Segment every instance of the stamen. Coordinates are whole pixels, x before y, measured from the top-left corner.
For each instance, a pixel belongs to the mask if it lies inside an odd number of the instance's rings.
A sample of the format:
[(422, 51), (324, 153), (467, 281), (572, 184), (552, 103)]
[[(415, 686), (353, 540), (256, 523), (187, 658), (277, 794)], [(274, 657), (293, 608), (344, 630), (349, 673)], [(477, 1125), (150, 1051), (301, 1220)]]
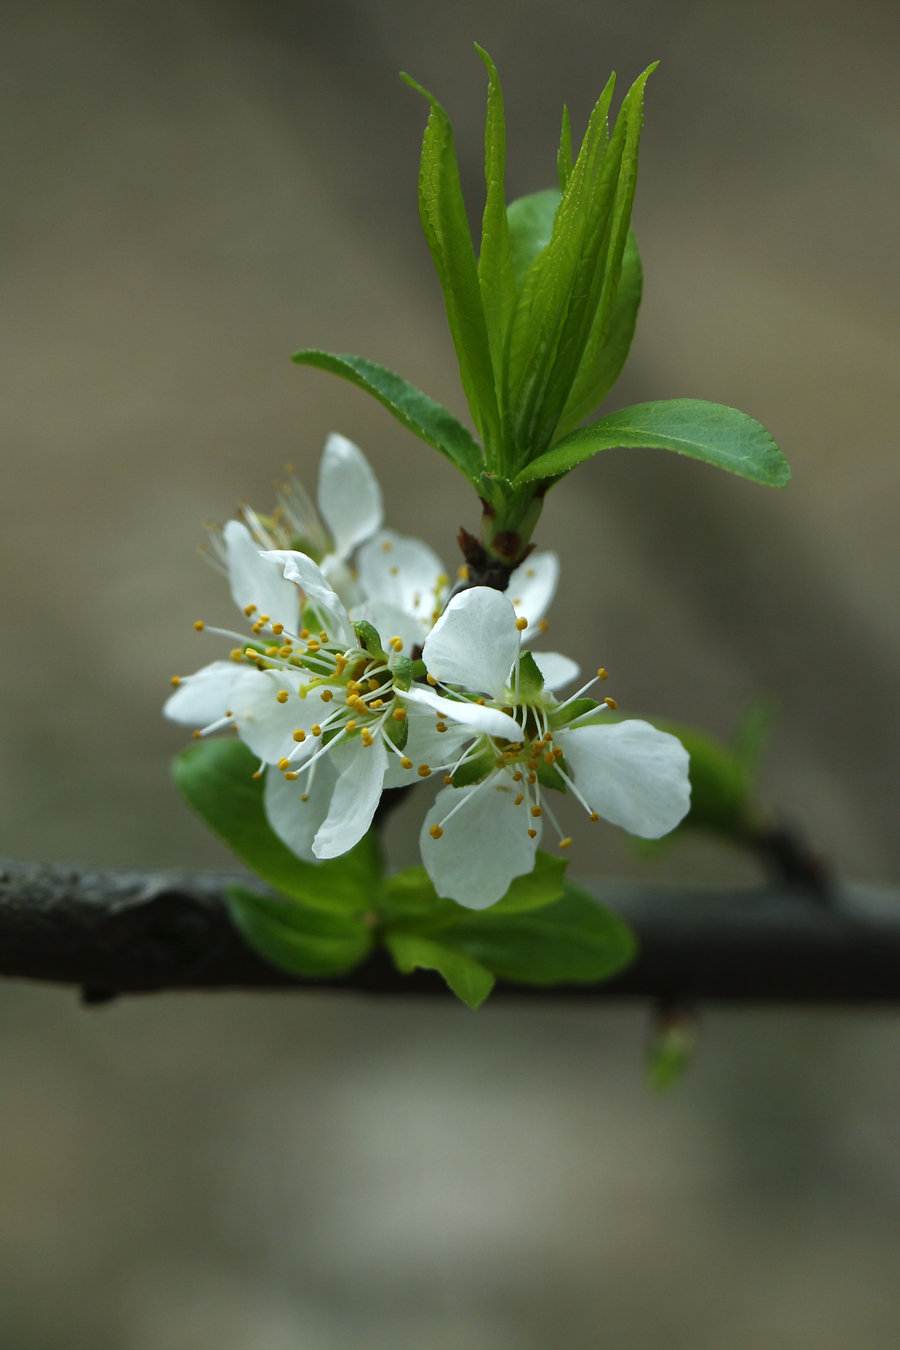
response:
[(193, 625), (194, 629), (199, 632), (204, 629), (205, 625), (204, 621), (200, 620), (196, 620)]
[(278, 691), (276, 696), (276, 700), (279, 704), (283, 704), (288, 701), (289, 695), (286, 690), (283, 689)]
[(439, 824), (435, 824), (428, 830), (431, 837), (436, 840), (440, 839), (443, 835), (443, 829)]

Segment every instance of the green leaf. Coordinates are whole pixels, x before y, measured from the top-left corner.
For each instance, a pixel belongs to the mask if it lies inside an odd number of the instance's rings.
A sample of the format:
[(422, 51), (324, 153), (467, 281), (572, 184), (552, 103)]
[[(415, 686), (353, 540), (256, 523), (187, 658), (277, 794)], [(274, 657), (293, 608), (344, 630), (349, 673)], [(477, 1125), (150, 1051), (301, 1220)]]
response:
[(246, 940), (269, 962), (297, 976), (322, 978), (343, 973), (358, 965), (372, 948), (373, 936), (371, 928), (350, 915), (327, 912), (286, 899), (258, 895), (242, 887), (231, 887), (226, 894), (229, 912), (233, 921)]
[(518, 702), (525, 703), (533, 702), (543, 689), (544, 679), (539, 667), (532, 653), (526, 649), (522, 651), (519, 662), (517, 686)]
[(505, 163), (506, 149), (505, 122), (502, 91), (496, 67), (487, 52), (476, 44), (476, 48), (488, 72), (489, 79), (485, 136), (485, 166), (486, 198), (483, 216), (481, 244), (478, 262), (478, 276), (482, 303), (490, 346), (493, 371), (498, 373), (502, 368), (506, 329), (514, 307), (516, 294), (505, 192)]
[(501, 431), (490, 345), (471, 236), (461, 188), (450, 120), (438, 100), (406, 73), (402, 78), (429, 101), (430, 112), (423, 139), (419, 178), (419, 205), (421, 222), (443, 292), (449, 326), (459, 364), (461, 380), (473, 419), (486, 445), (489, 468), (498, 467), (493, 461), (494, 448), (501, 444)]
[(725, 406), (694, 399), (679, 399), (635, 405), (612, 414), (569, 435), (524, 468), (515, 479), (516, 484), (559, 477), (600, 451), (618, 447), (636, 447), (668, 449), (730, 471), (761, 484), (782, 487), (790, 480), (790, 468), (775, 441), (762, 425), (746, 414)]
[[(514, 879), (505, 895), (487, 911), (493, 915), (523, 913), (539, 909), (556, 902), (564, 895), (566, 889), (565, 874), (569, 860), (538, 850), (533, 871)], [(472, 912), (459, 907), (462, 917)]]
[(471, 914), (452, 929), (452, 943), (483, 964), (499, 978), (518, 983), (541, 985), (598, 982), (613, 975), (631, 960), (637, 948), (631, 932), (619, 918), (576, 887), (567, 884), (563, 898), (534, 912), (509, 914), (495, 907)]
[(408, 931), (397, 931), (386, 934), (385, 943), (398, 970), (407, 975), (417, 968), (435, 970), (442, 976), (453, 993), (472, 1010), (477, 1009), (491, 991), (496, 979), (487, 968), (476, 959), (448, 943)]
[(346, 354), (334, 354), (312, 349), (294, 353), (292, 360), (298, 364), (314, 367), (339, 376), (376, 398), (402, 425), (451, 460), (469, 480), (476, 484), (484, 466), (481, 447), (466, 428), (445, 408), (394, 372), (364, 358)]
[(367, 909), (378, 884), (380, 872), (376, 840), (369, 835), (354, 850), (340, 858), (320, 863), (306, 863), (294, 855), (272, 831), (264, 811), (262, 781), (253, 777), (258, 761), (240, 740), (210, 739), (197, 741), (175, 758), (173, 769), (176, 784), (184, 797), (214, 833), (218, 835), (248, 867), (279, 892), (322, 910), (359, 911)]
[(520, 288), (525, 276), (535, 259), (548, 245), (552, 236), (554, 216), (561, 200), (559, 192), (553, 187), (516, 199), (507, 209), (515, 287)]
[(563, 110), (560, 143), (557, 159), (557, 164), (560, 194), (565, 192), (574, 164), (571, 131), (571, 125), (568, 107), (564, 105)]
[(642, 295), (643, 275), (639, 251), (633, 231), (629, 231), (622, 259), (620, 279), (607, 323), (602, 312), (598, 311), (579, 369), (559, 422), (556, 435), (561, 438), (574, 428), (604, 400), (619, 378), (632, 344)]
[(624, 98), (611, 139), (607, 129), (607, 115), (614, 82), (612, 78), (591, 115), (588, 128), (556, 214), (551, 242), (532, 266), (522, 286), (511, 328), (504, 382), (503, 408), (512, 442), (520, 449), (519, 464), (526, 463), (550, 446), (585, 355), (592, 368), (606, 339), (620, 276), (636, 181), (638, 149), (643, 116), (643, 91), (652, 66), (637, 79)]

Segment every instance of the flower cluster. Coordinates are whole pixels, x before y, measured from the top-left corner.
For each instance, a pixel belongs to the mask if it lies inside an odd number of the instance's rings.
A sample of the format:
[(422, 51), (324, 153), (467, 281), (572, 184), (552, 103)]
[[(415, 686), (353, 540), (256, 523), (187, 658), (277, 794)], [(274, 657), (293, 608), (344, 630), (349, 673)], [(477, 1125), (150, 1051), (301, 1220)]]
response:
[(492, 905), (516, 877), (532, 870), (545, 819), (555, 829), (561, 848), (572, 842), (558, 825), (550, 799), (554, 791), (571, 795), (593, 820), (605, 818), (635, 834), (656, 838), (676, 826), (689, 806), (688, 757), (678, 740), (640, 720), (610, 721), (613, 699), (593, 700), (587, 692), (605, 671), (565, 700), (554, 692), (578, 676), (576, 664), (558, 653), (537, 653), (522, 645), (525, 633), (540, 632), (559, 574), (555, 554), (536, 554), (512, 574), (508, 595), (479, 585), (451, 593), (449, 576), (427, 545), (383, 529), (380, 491), (364, 456), (349, 441), (332, 436), (322, 456), (317, 510), (293, 479), (283, 489), (272, 517), (260, 517), (248, 509), (213, 536), (213, 552), (227, 573), (233, 598), (249, 623), (252, 635), (207, 628), (235, 642), (228, 660), (217, 660), (190, 676), (177, 678), (164, 713), (201, 735), (232, 727), (258, 758), (267, 815), (274, 830), (300, 858), (327, 859), (348, 852), (369, 829), (382, 791), (440, 776), (444, 783), (424, 821), (420, 842), (423, 861), (438, 893), (473, 909)]

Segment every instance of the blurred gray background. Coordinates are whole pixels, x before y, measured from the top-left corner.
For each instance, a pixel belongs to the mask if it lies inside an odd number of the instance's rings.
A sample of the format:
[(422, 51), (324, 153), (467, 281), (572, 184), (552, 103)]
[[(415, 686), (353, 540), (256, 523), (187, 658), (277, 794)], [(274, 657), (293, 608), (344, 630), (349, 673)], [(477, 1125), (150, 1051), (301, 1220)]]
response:
[[(844, 874), (897, 881), (898, 722), (896, 312), (898, 10), (893, 0), (580, 3), (244, 3), (240, 1), (34, 3), (2, 6), (3, 549), (4, 596), (2, 847), (9, 856), (103, 864), (225, 865), (226, 856), (173, 795), (166, 765), (184, 738), (158, 715), (169, 678), (219, 654), (190, 621), (232, 622), (222, 582), (195, 554), (204, 519), (226, 519), (242, 497), (264, 508), (286, 460), (312, 483), (325, 434), (338, 429), (364, 447), (384, 485), (390, 526), (423, 536), (452, 563), (456, 528), (476, 523), (466, 484), (361, 394), (286, 359), (300, 345), (359, 352), (391, 366), (463, 414), (439, 293), (419, 230), (414, 186), (425, 106), (396, 76), (407, 68), (449, 107), (472, 204), (478, 201), (485, 75), (471, 42), (491, 50), (506, 85), (510, 196), (551, 184), (562, 101), (580, 129), (611, 67), (626, 84), (653, 59), (635, 218), (645, 262), (645, 301), (631, 364), (609, 405), (692, 394), (747, 409), (770, 428), (795, 466), (792, 488), (779, 494), (656, 451), (609, 452), (551, 493), (537, 540), (564, 558), (551, 642), (591, 666), (603, 661), (621, 703), (728, 733), (749, 697), (771, 693), (781, 712), (762, 780), (766, 800), (815, 839)], [(671, 1098), (650, 1098), (641, 1081), (644, 1012), (378, 1005), (339, 997), (164, 997), (83, 1013), (69, 993), (11, 985), (0, 991), (0, 1340), (13, 1350), (537, 1350), (618, 1346), (697, 1350), (889, 1348), (900, 1341), (900, 1041), (894, 1016), (710, 1012), (695, 1071)], [(753, 867), (719, 847), (685, 846), (665, 856), (654, 876), (753, 880)], [(611, 829), (572, 857), (575, 871), (648, 872)], [(411, 815), (390, 832), (395, 859), (411, 860)]]

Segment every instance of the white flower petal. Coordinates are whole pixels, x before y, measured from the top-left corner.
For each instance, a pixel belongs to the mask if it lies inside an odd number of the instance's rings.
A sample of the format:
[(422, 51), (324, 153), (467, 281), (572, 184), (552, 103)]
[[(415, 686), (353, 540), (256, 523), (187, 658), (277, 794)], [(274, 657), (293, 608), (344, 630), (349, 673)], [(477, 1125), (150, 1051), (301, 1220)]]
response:
[(334, 542), (334, 553), (341, 559), (346, 558), (356, 546), (371, 536), (380, 527), (383, 516), (381, 492), (373, 471), (361, 451), (349, 439), (333, 433), (327, 439), (320, 464), (318, 487), (318, 507)]
[(532, 650), (531, 654), (543, 676), (545, 688), (549, 690), (554, 690), (576, 679), (580, 673), (580, 668), (577, 663), (570, 658), (562, 654), (553, 652), (546, 653)]
[(360, 584), (365, 597), (389, 603), (415, 618), (422, 628), (417, 641), (433, 626), (435, 609), (447, 586), (447, 578), (442, 562), (430, 548), (418, 539), (402, 536), (390, 530), (383, 530), (360, 549), (357, 561)]
[(231, 707), (231, 697), (236, 679), (243, 671), (232, 661), (216, 661), (202, 668), (192, 675), (183, 677), (175, 690), (166, 701), (163, 710), (164, 716), (179, 724), (201, 728), (219, 720)]
[(431, 709), (437, 715), (451, 720), (465, 727), (474, 735), (480, 734), (503, 738), (515, 742), (523, 739), (522, 729), (511, 716), (497, 709), (470, 702), (453, 700), (437, 694), (430, 690), (413, 685), (409, 691), (398, 691), (398, 697)]
[(353, 630), (346, 611), (340, 599), (317, 564), (305, 554), (289, 550), (272, 550), (264, 552), (261, 556), (279, 563), (286, 579), (300, 586), (307, 598), (322, 614), (323, 620), (327, 623), (329, 636), (333, 640), (348, 644), (354, 641)]
[(242, 611), (249, 605), (255, 605), (258, 611), (269, 615), (272, 621), (281, 623), (290, 630), (296, 629), (300, 606), (300, 597), (294, 584), (284, 576), (281, 567), (260, 552), (259, 546), (245, 525), (233, 519), (225, 525), (223, 533), (231, 594), (235, 602)]
[[(309, 742), (300, 747), (293, 739), (294, 729), (302, 729), (309, 733), (316, 710), (311, 699), (300, 700), (297, 696), (301, 676), (271, 669), (263, 671), (244, 669), (239, 672), (231, 691), (230, 711), (240, 737), (261, 760), (274, 764), (283, 757), (292, 757), (298, 763), (310, 753), (313, 747)], [(284, 690), (290, 695), (285, 702), (279, 701), (277, 695)]]
[[(510, 576), (506, 594), (513, 604), (517, 615), (528, 620), (529, 630), (533, 629), (545, 615), (553, 599), (558, 585), (560, 566), (558, 555), (551, 551), (542, 551), (529, 556)], [(530, 639), (535, 635), (529, 632)]]
[(379, 739), (366, 748), (358, 738), (336, 747), (332, 756), (339, 773), (327, 817), (315, 836), (312, 849), (316, 857), (322, 859), (336, 857), (350, 850), (367, 832), (381, 795), (387, 762), (387, 752)]
[(658, 838), (673, 829), (688, 811), (690, 803), (689, 756), (679, 740), (641, 720), (628, 720), (617, 724), (584, 726), (556, 732), (554, 738), (561, 748), (578, 789), (592, 810), (633, 834), (648, 838)]
[(472, 587), (453, 597), (425, 641), (423, 655), (428, 671), (436, 680), (499, 698), (503, 696), (520, 644), (515, 612), (509, 599), (498, 591), (485, 587)]
[(338, 774), (327, 756), (315, 764), (309, 775), (304, 774), (299, 780), (288, 780), (272, 766), (265, 772), (264, 803), (267, 817), (274, 832), (297, 856), (307, 861), (316, 861), (312, 848), (312, 841), (328, 812)]
[(366, 620), (377, 630), (386, 648), (392, 637), (397, 636), (402, 639), (404, 655), (411, 655), (413, 648), (422, 642), (424, 635), (422, 628), (416, 619), (393, 604), (373, 598), (362, 602), (352, 609), (350, 617), (354, 620)]
[[(439, 895), (472, 909), (485, 909), (503, 896), (514, 878), (532, 870), (539, 837), (541, 820), (530, 817), (526, 804), (515, 805), (517, 786), (506, 773), (495, 773), (479, 785), (457, 789), (448, 786), (440, 792), (423, 825), (420, 842), (423, 863)], [(435, 824), (442, 826), (443, 836), (435, 841), (429, 832)], [(527, 833), (529, 826), (538, 832), (533, 840)], [(460, 808), (447, 820), (448, 813), (455, 807)]]

